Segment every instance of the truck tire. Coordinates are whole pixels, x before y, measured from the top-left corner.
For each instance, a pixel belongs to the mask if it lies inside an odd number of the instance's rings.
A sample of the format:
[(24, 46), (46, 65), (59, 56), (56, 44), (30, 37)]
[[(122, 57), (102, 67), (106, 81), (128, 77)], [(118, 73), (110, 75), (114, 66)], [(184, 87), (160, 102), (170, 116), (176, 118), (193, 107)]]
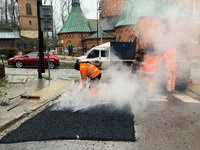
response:
[(175, 86), (176, 84), (175, 89), (181, 91), (182, 91), (186, 90), (189, 84), (190, 76), (190, 64), (185, 62), (180, 62), (182, 63), (177, 63), (176, 78), (176, 82)]
[(189, 77), (184, 77), (186, 78), (177, 78), (176, 80), (176, 84), (175, 89), (179, 91), (185, 91), (187, 88), (189, 84)]
[(131, 68), (131, 72), (134, 73), (139, 72), (137, 71), (141, 71), (140, 70), (141, 65), (137, 63), (136, 64), (132, 64)]

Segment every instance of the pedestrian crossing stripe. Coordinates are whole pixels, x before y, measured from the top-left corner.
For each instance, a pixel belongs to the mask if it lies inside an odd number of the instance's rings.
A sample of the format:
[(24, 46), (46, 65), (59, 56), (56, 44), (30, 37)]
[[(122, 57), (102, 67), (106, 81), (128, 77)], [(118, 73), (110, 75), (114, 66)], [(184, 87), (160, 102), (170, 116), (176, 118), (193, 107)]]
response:
[(166, 102), (167, 101), (167, 97), (165, 96), (160, 95), (156, 95), (156, 96), (148, 100), (150, 101), (163, 102), (161, 101), (165, 102), (164, 101)]
[(182, 93), (178, 91), (175, 91), (177, 92), (172, 94), (172, 95), (184, 102), (187, 103), (198, 103), (199, 105), (200, 102)]

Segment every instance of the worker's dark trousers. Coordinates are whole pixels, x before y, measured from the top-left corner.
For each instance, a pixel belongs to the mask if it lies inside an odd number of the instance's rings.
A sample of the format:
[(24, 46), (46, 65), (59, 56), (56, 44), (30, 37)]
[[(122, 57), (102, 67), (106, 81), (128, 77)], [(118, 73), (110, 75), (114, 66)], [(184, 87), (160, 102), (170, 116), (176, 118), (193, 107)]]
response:
[(95, 94), (98, 94), (99, 88), (99, 82), (101, 78), (101, 72), (98, 76), (92, 79), (91, 79), (89, 88), (90, 90), (90, 97), (93, 98), (97, 95)]

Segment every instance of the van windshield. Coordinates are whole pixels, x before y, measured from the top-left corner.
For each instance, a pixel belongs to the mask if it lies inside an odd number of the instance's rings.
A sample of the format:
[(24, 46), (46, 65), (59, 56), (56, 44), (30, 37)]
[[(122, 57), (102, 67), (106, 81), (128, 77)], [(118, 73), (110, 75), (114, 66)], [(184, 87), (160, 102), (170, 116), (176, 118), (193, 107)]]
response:
[(85, 53), (85, 56), (88, 56), (89, 54), (93, 49), (89, 50), (89, 51)]

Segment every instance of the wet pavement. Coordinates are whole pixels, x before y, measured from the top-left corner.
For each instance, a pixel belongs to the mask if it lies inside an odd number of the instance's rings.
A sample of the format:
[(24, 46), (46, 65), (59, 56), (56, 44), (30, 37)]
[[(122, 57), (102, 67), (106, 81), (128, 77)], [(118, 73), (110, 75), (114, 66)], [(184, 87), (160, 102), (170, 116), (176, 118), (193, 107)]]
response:
[[(8, 132), (2, 132), (8, 129), (12, 124), (22, 119), (35, 111), (44, 107), (46, 107), (55, 100), (62, 94), (72, 87), (74, 83), (75, 82), (71, 79), (65, 77), (67, 76), (60, 76), (60, 78), (56, 77), (57, 72), (55, 70), (53, 80), (48, 80), (43, 78), (39, 79), (37, 75), (37, 69), (30, 69), (28, 68), (26, 69), (6, 68), (7, 82), (6, 87), (2, 87), (1, 92), (5, 93), (5, 95), (1, 97), (0, 114), (0, 126), (1, 136), (2, 136)], [(39, 99), (34, 99), (30, 98), (26, 99), (18, 97), (10, 100), (8, 101), (4, 101), (7, 99), (23, 93), (27, 91), (26, 95), (34, 96), (38, 96), (41, 98)], [(20, 74), (23, 72), (23, 75)]]
[[(200, 145), (200, 141), (199, 137), (200, 133), (200, 91), (199, 72), (199, 68), (195, 67), (192, 71), (193, 79), (196, 85), (190, 88), (189, 88), (187, 92), (181, 92), (177, 91), (171, 95), (158, 95), (155, 97), (148, 100), (148, 102), (145, 102), (145, 108), (142, 101), (136, 104), (132, 98), (132, 110), (135, 116), (134, 121), (135, 119), (136, 142), (126, 142), (104, 141), (71, 140), (65, 140), (33, 142), (29, 142), (9, 144), (0, 144), (0, 149), (61, 149), (67, 149), (72, 150), (76, 149), (81, 150), (92, 149), (99, 150), (103, 149), (108, 150), (112, 149), (119, 150), (130, 150), (134, 149), (145, 150), (149, 149), (180, 150), (198, 150)], [(25, 84), (21, 84), (22, 86), (18, 88), (19, 84), (16, 84), (16, 89), (22, 89), (18, 93), (22, 92), (32, 86), (29, 91), (34, 94), (33, 85), (38, 85), (36, 89), (41, 90), (45, 87), (49, 86), (58, 80), (62, 80), (71, 82), (79, 78), (80, 76), (78, 72), (72, 69), (65, 69), (53, 70), (51, 75), (54, 80), (50, 81), (42, 79), (43, 84), (40, 86), (41, 81), (38, 81), (37, 76), (37, 71), (32, 70), (32, 73), (30, 70), (32, 69), (23, 69), (19, 73), (17, 68), (6, 68), (6, 72), (11, 75), (20, 76), (21, 72), (22, 71), (28, 79)], [(72, 87), (72, 83), (64, 90), (67, 95), (69, 95), (77, 90), (80, 84), (75, 83)], [(12, 104), (5, 107), (0, 105), (0, 107), (5, 109), (5, 110), (0, 113), (2, 119), (2, 115), (10, 115), (15, 116), (16, 112), (12, 114), (6, 112), (6, 108), (10, 108)], [(104, 79), (101, 85), (107, 87), (107, 85)], [(21, 100), (16, 100), (11, 103), (15, 104)], [(30, 81), (30, 84), (26, 86), (27, 81)], [(46, 71), (45, 75), (48, 76), (48, 71)], [(40, 82), (37, 84), (33, 84), (33, 82)], [(23, 109), (29, 107), (24, 105)], [(23, 104), (31, 104), (27, 102)], [(20, 110), (17, 111), (19, 114)]]

